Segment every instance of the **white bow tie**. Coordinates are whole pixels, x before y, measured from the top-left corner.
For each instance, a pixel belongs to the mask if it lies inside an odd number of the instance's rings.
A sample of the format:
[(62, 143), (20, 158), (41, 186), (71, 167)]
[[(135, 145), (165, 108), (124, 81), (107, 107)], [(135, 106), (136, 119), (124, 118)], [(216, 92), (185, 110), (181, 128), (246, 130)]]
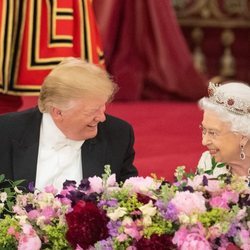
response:
[(66, 140), (59, 141), (55, 143), (52, 147), (53, 149), (57, 151), (63, 148), (68, 146), (72, 148), (77, 150), (78, 149), (80, 148), (83, 142), (84, 141), (75, 141), (68, 139), (64, 139)]

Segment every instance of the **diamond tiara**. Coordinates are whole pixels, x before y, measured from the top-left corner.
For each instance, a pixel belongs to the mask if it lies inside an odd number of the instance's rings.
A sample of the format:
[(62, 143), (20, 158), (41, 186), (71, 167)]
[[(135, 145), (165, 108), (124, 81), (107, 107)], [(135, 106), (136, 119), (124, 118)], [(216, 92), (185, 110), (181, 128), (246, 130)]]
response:
[(217, 87), (220, 85), (210, 82), (208, 88), (208, 93), (209, 99), (212, 103), (217, 104), (224, 106), (227, 110), (236, 114), (243, 115), (249, 115), (250, 113), (250, 103), (247, 103), (236, 97), (232, 96), (227, 96), (223, 93), (218, 90)]

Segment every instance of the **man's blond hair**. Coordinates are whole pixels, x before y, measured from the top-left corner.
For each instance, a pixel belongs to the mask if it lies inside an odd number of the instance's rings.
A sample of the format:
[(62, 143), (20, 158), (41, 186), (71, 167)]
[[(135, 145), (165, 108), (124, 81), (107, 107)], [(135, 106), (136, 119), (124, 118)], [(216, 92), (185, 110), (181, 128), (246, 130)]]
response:
[(63, 109), (68, 109), (71, 101), (78, 99), (97, 97), (105, 97), (110, 102), (117, 91), (118, 87), (110, 78), (107, 72), (103, 69), (98, 66), (91, 63), (86, 62), (80, 59), (69, 57), (71, 58), (66, 58), (53, 69), (47, 76), (44, 81), (42, 85), (38, 102), (38, 106), (40, 111), (44, 113), (49, 111), (52, 106)]

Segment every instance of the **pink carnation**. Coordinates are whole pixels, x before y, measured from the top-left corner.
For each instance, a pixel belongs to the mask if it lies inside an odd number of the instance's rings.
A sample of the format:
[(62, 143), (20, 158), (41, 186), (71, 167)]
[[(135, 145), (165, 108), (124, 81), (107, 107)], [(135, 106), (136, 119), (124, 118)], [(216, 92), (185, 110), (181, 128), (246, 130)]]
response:
[(29, 210), (28, 214), (27, 214), (29, 219), (33, 220), (40, 216), (40, 213), (36, 210), (34, 209), (30, 211)]
[(187, 214), (185, 215), (190, 215), (193, 213), (198, 213), (205, 212), (206, 210), (205, 201), (206, 201), (201, 192), (191, 193), (190, 191), (186, 191), (184, 192), (176, 192), (176, 193), (175, 197), (171, 200), (171, 203), (173, 203), (179, 213), (180, 212)]
[(96, 176), (92, 177), (88, 178), (88, 179), (90, 183), (90, 189), (92, 189), (88, 191), (90, 192), (92, 192), (101, 193), (103, 190), (103, 183), (101, 178)]
[(117, 185), (116, 180), (116, 176), (117, 175), (113, 174), (112, 175), (108, 177), (107, 182), (107, 186), (111, 187), (112, 186), (116, 186)]
[(48, 185), (50, 186), (46, 186), (44, 190), (45, 190), (45, 192), (54, 194), (54, 195), (58, 193), (58, 190), (52, 185)]
[(237, 203), (239, 199), (239, 193), (238, 193), (234, 191), (226, 191), (222, 193), (222, 198), (228, 202), (226, 203), (234, 202), (232, 203)]
[(123, 241), (127, 240), (128, 236), (124, 233), (120, 234), (115, 238), (120, 242), (124, 242)]
[(152, 190), (156, 190), (160, 187), (161, 183), (160, 182), (156, 182), (153, 178), (149, 177), (131, 177), (125, 181), (123, 187), (131, 187), (133, 192), (138, 193), (149, 195), (150, 194)]
[(138, 231), (138, 227), (136, 223), (136, 222), (133, 221), (129, 224), (124, 225), (124, 232), (131, 237), (137, 240), (138, 240), (142, 237), (140, 233), (140, 231)]
[(209, 191), (212, 196), (220, 194), (223, 190), (221, 188), (220, 181), (218, 180), (214, 180), (208, 179), (208, 185), (206, 186), (205, 187), (206, 190)]
[(47, 207), (43, 209), (41, 213), (41, 216), (42, 214), (45, 218), (45, 222), (48, 223), (49, 223), (52, 218), (53, 220), (54, 215), (55, 217), (55, 212), (53, 208), (51, 207)]
[(215, 196), (217, 197), (210, 198), (212, 199), (209, 201), (211, 206), (214, 207), (226, 209), (226, 210), (229, 209), (228, 205), (226, 200), (219, 196)]
[(245, 250), (250, 250), (250, 233), (249, 231), (245, 229), (241, 229), (239, 233), (239, 237), (241, 242), (241, 248)]

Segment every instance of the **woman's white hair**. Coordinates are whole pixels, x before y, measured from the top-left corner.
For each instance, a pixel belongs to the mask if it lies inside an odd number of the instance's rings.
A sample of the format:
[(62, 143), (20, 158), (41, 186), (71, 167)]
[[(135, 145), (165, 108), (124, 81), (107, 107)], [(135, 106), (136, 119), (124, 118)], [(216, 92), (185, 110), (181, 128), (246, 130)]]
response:
[(217, 87), (214, 83), (210, 83), (208, 89), (209, 97), (203, 97), (199, 102), (199, 107), (203, 110), (211, 110), (217, 113), (221, 120), (228, 122), (231, 126), (231, 131), (237, 133), (241, 134), (250, 138), (250, 86), (244, 83), (238, 82), (228, 82), (224, 84)]

